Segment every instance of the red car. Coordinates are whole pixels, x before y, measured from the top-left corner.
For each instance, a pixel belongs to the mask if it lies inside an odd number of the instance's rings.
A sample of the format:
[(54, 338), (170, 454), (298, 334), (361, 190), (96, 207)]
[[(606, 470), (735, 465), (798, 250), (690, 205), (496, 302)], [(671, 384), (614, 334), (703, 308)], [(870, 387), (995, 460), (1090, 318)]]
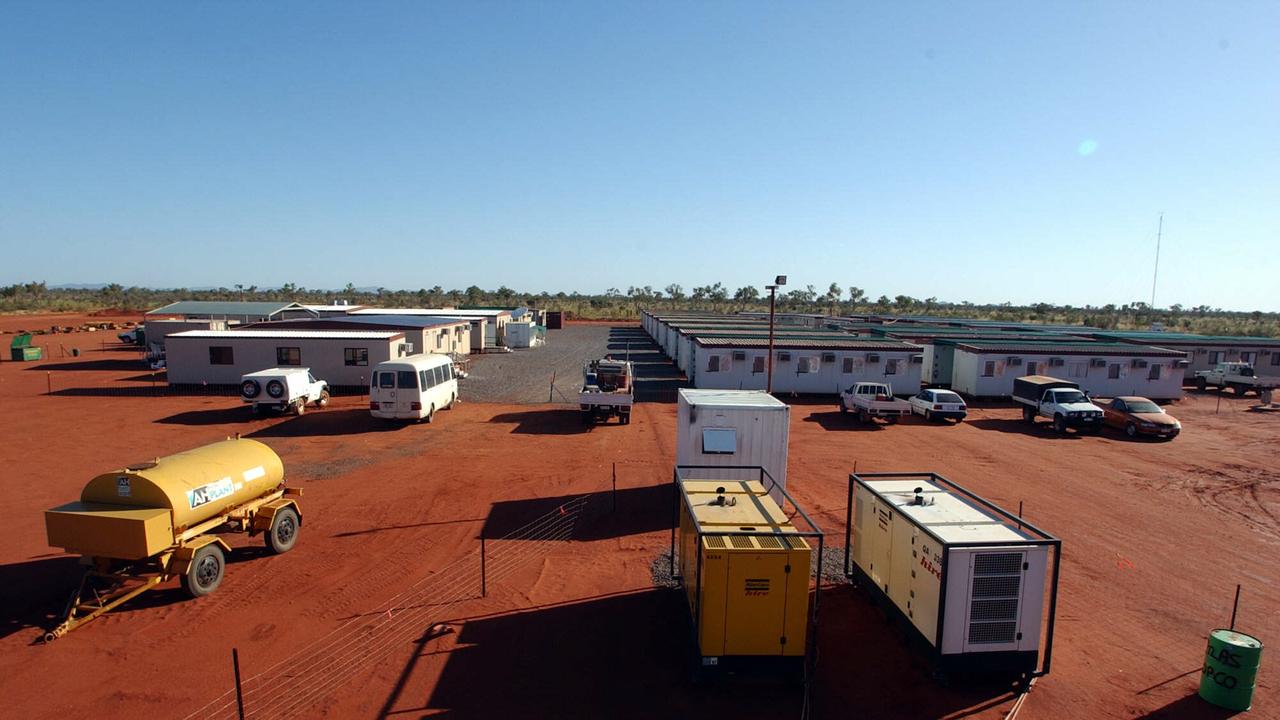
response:
[(1132, 396), (1116, 397), (1109, 403), (1103, 405), (1104, 414), (1103, 425), (1122, 430), (1132, 439), (1141, 436), (1158, 437), (1164, 439), (1171, 439), (1179, 434), (1181, 426), (1179, 421), (1165, 412), (1161, 407), (1147, 398)]

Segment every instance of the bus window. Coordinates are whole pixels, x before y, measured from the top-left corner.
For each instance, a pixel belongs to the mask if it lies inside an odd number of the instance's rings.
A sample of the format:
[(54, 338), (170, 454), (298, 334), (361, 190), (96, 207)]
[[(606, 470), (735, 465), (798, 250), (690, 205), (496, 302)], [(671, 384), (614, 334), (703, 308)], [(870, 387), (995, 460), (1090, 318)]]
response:
[(386, 389), (395, 389), (395, 377), (393, 372), (379, 372), (378, 387)]
[(397, 385), (399, 389), (417, 389), (418, 386), (416, 373), (412, 371), (398, 371)]

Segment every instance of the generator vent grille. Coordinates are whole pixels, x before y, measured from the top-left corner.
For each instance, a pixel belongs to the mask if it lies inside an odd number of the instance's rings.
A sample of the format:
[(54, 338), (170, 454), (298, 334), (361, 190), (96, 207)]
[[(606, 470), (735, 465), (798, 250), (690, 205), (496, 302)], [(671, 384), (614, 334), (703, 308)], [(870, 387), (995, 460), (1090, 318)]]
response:
[(739, 549), (750, 549), (754, 547), (751, 538), (746, 536), (731, 536), (729, 539), (733, 547)]
[(981, 553), (974, 556), (969, 615), (968, 640), (969, 644), (1008, 644), (1016, 641), (1023, 565), (1023, 553)]
[(990, 644), (1009, 643), (1014, 641), (1016, 636), (1016, 622), (991, 622), (987, 623), (974, 623), (970, 624), (968, 641), (972, 644)]
[(725, 548), (724, 538), (720, 536), (707, 536), (705, 539), (707, 547), (712, 548), (721, 549)]
[(760, 548), (765, 549), (782, 549), (782, 544), (779, 539), (780, 538), (769, 536), (756, 537), (756, 539)]
[(997, 575), (1020, 574), (1023, 557), (1021, 553), (983, 553), (975, 556), (974, 565), (974, 575)]

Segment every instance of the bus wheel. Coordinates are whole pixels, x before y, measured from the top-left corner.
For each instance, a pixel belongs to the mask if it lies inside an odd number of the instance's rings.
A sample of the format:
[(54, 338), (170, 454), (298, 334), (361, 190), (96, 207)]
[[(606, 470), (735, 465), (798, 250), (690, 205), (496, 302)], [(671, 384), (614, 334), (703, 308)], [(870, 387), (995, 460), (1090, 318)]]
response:
[(425, 423), (432, 423), (434, 420), (435, 408), (434, 404), (432, 404), (426, 417), (425, 418)]

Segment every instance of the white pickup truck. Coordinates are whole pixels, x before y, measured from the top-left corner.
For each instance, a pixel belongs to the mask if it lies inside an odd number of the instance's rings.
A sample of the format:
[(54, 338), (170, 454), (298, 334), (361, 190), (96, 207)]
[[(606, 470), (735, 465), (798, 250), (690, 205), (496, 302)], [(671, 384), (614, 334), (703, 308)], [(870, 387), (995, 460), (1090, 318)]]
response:
[(1217, 364), (1212, 370), (1196, 371), (1195, 382), (1197, 388), (1202, 391), (1211, 386), (1221, 389), (1230, 388), (1239, 396), (1243, 396), (1251, 390), (1256, 391), (1261, 395), (1265, 390), (1273, 390), (1280, 387), (1280, 378), (1257, 376), (1252, 365), (1244, 362), (1225, 362)]
[(843, 391), (840, 396), (840, 412), (845, 413), (852, 412), (857, 414), (859, 421), (869, 422), (876, 418), (882, 418), (892, 424), (901, 417), (911, 415), (911, 404), (905, 400), (895, 398), (891, 386), (885, 383), (859, 382)]
[(243, 375), (240, 385), (242, 402), (251, 404), (251, 410), (255, 415), (269, 409), (279, 412), (291, 411), (297, 415), (303, 415), (308, 404), (321, 408), (328, 405), (330, 394), (327, 382), (315, 379), (308, 368), (294, 367), (277, 367)]
[(617, 415), (620, 424), (629, 424), (634, 399), (633, 366), (629, 361), (606, 359), (589, 362), (583, 369), (583, 386), (579, 395), (579, 402), (582, 421), (591, 424)]
[(1013, 399), (1022, 405), (1023, 421), (1033, 424), (1038, 415), (1052, 420), (1054, 429), (1058, 432), (1065, 432), (1067, 428), (1074, 428), (1079, 432), (1099, 433), (1103, 425), (1104, 410), (1092, 403), (1086, 394), (1081, 391), (1076, 383), (1046, 376), (1032, 375), (1014, 379)]

